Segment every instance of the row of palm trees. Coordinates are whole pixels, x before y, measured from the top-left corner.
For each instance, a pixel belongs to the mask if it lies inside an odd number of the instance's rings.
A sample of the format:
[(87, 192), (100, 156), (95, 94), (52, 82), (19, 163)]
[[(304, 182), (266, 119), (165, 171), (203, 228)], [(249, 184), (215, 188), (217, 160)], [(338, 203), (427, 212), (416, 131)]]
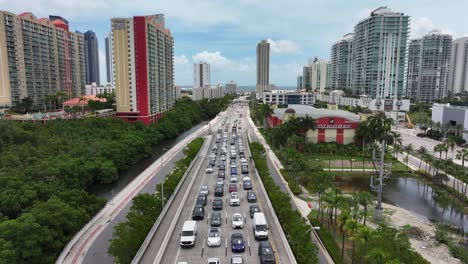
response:
[(426, 127), (432, 129), (430, 130), (435, 130), (441, 132), (443, 135), (450, 132), (454, 132), (458, 137), (461, 137), (461, 133), (462, 133), (464, 128), (462, 124), (459, 123), (453, 126), (451, 124), (447, 123), (442, 124), (441, 122), (435, 122), (431, 120), (426, 124), (425, 125)]

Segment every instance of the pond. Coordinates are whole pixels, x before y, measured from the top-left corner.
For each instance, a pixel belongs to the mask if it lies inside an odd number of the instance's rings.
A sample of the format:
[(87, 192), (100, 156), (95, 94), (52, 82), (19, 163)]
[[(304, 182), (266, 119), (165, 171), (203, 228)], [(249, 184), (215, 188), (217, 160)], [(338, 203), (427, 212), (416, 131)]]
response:
[[(433, 192), (432, 188), (419, 179), (415, 178), (409, 178), (397, 177), (384, 180), (383, 202), (388, 203), (403, 208), (431, 221), (439, 223), (449, 223), (458, 227), (463, 227), (466, 233), (468, 230), (468, 214), (463, 214), (463, 209), (457, 206), (450, 201)], [(364, 177), (344, 177), (337, 182), (337, 186), (344, 192), (370, 191), (370, 178)]]

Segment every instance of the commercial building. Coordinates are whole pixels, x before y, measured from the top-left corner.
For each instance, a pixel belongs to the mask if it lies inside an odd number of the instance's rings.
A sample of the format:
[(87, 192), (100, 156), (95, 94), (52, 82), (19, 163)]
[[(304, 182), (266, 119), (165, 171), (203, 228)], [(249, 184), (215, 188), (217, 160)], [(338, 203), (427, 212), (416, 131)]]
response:
[(432, 119), (435, 123), (439, 122), (441, 124), (449, 124), (453, 126), (460, 124), (464, 125), (463, 126), (462, 137), (468, 142), (468, 107), (464, 106), (455, 106), (448, 104), (433, 104), (432, 109)]
[(371, 12), (370, 16), (360, 21), (355, 27), (353, 41), (352, 70), (352, 87), (354, 95), (367, 95), (373, 98), (378, 99), (394, 98), (398, 99), (403, 97), (406, 49), (409, 27), (409, 16), (395, 12), (386, 7), (381, 7)]
[(86, 80), (86, 84), (98, 83), (96, 85), (100, 85), (99, 61), (99, 55), (98, 40), (96, 34), (91, 30), (84, 33), (85, 49)]
[(448, 96), (448, 79), (449, 67), (452, 45), (452, 36), (448, 34), (444, 34), (437, 30), (433, 30), (428, 34), (419, 39), (415, 39), (411, 40), (409, 47), (407, 77), (407, 95), (413, 100), (425, 102), (434, 102), (442, 99)]
[(405, 112), (409, 111), (410, 103), (410, 99), (374, 99), (370, 97), (366, 96), (360, 96), (359, 98), (351, 97), (346, 97), (342, 95), (342, 90), (334, 90), (328, 95), (320, 94), (316, 94), (316, 100), (322, 101), (327, 103), (336, 105), (337, 107), (341, 105), (347, 106), (367, 108), (372, 111), (377, 112)]
[(263, 92), (262, 98), (264, 103), (282, 105), (296, 104), (311, 105), (315, 104), (315, 98), (314, 93), (310, 92), (300, 92), (288, 90), (273, 90), (269, 92)]
[(174, 93), (173, 54), (174, 40), (169, 29), (160, 24), (161, 15), (152, 15), (148, 16), (135, 16), (131, 18), (116, 18), (111, 20), (112, 28), (112, 47), (114, 63), (117, 116), (130, 122), (142, 121), (146, 124), (155, 123), (167, 111), (173, 108), (175, 102)]
[(210, 66), (208, 63), (204, 62), (200, 62), (193, 65), (193, 70), (194, 86), (192, 87), (196, 88), (208, 86), (210, 85)]
[(468, 91), (468, 37), (465, 37), (454, 40), (452, 46), (452, 50), (450, 63), (449, 78), (449, 91), (454, 94), (456, 94)]
[(90, 95), (95, 96), (99, 94), (103, 94), (105, 93), (110, 94), (115, 92), (115, 87), (114, 87), (110, 84), (108, 84), (101, 86), (95, 83), (90, 84), (92, 85), (86, 85), (85, 88), (85, 95)]
[(331, 49), (330, 64), (330, 81), (328, 85), (332, 90), (350, 88), (352, 79), (352, 57), (353, 39), (354, 33), (349, 33), (344, 36), (340, 41), (334, 43)]
[(4, 108), (8, 108), (17, 104), (23, 99), (27, 97), (31, 98), (36, 105), (44, 104), (44, 96), (54, 94), (60, 91), (65, 92), (67, 97), (78, 96), (84, 93), (85, 77), (84, 41), (83, 35), (69, 31), (68, 21), (58, 16), (51, 16), (52, 19), (44, 18), (37, 19), (32, 13), (28, 12), (17, 15), (4, 11), (0, 11), (0, 66), (0, 105)]
[(266, 40), (262, 40), (257, 46), (257, 61), (256, 68), (257, 78), (256, 89), (256, 93), (260, 95), (262, 92), (270, 90), (269, 79), (269, 64), (270, 44)]
[(112, 45), (113, 47), (112, 39), (112, 35), (110, 32), (107, 37), (105, 39), (105, 43), (106, 63), (106, 79), (108, 84), (115, 85), (114, 82), (114, 64), (112, 52)]
[(232, 80), (230, 82), (225, 85), (226, 89), (226, 94), (234, 95), (237, 94), (237, 83)]
[(224, 97), (225, 93), (224, 88), (222, 85), (218, 84), (218, 85), (205, 86), (203, 87), (193, 88), (193, 93), (192, 98), (195, 102), (197, 100), (210, 99), (215, 99)]
[(317, 109), (311, 106), (303, 105), (288, 105), (288, 108), (278, 108), (274, 110), (274, 113), (267, 118), (267, 123), (269, 127), (274, 127), (280, 125), (292, 117), (304, 117), (307, 115), (315, 119), (317, 129), (307, 131), (307, 137), (308, 141), (313, 143), (330, 142), (336, 142), (340, 144), (346, 144), (353, 143), (355, 132), (360, 122), (360, 116), (346, 111), (340, 110)]

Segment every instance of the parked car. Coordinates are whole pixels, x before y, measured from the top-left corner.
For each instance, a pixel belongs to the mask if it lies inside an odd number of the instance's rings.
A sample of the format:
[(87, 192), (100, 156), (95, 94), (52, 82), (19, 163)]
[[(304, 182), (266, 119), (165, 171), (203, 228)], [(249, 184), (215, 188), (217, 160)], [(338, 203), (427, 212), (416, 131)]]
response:
[(230, 195), (230, 205), (233, 206), (240, 206), (240, 201), (239, 196), (237, 192), (232, 192)]
[(261, 264), (270, 264), (270, 263), (274, 264), (276, 263), (273, 249), (268, 241), (261, 241), (258, 250), (258, 252)]
[(253, 218), (254, 214), (262, 211), (261, 210), (258, 206), (259, 205), (251, 205), (249, 208), (250, 217)]
[(245, 250), (245, 245), (243, 237), (243, 235), (239, 233), (235, 233), (231, 235), (231, 246), (232, 252), (244, 252)]
[(216, 211), (212, 212), (210, 219), (211, 225), (212, 226), (217, 227), (221, 226), (222, 221), (222, 217), (220, 212), (219, 211)]
[(212, 205), (212, 209), (215, 211), (219, 211), (222, 210), (223, 204), (223, 200), (220, 198), (215, 198), (213, 201)]
[(203, 220), (204, 218), (204, 207), (202, 205), (197, 204), (194, 208), (192, 214), (192, 219), (195, 220)]
[(232, 216), (232, 225), (233, 229), (240, 228), (241, 230), (244, 226), (244, 219), (242, 215), (243, 214), (238, 213), (234, 213)]
[(233, 183), (229, 184), (229, 191), (230, 193), (235, 192), (237, 192), (237, 184)]
[(256, 193), (253, 191), (251, 190), (247, 192), (247, 199), (248, 203), (253, 203), (257, 202), (257, 200)]
[(243, 181), (243, 186), (244, 190), (252, 190), (252, 183), (249, 181)]
[(219, 227), (211, 227), (209, 230), (207, 240), (207, 246), (210, 247), (217, 247), (221, 246), (221, 231)]

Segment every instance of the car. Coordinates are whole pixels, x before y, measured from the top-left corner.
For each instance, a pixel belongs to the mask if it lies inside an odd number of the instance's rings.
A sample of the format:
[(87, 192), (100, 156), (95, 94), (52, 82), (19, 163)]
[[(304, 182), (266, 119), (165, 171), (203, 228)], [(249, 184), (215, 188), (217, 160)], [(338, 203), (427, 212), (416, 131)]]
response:
[(212, 204), (212, 208), (214, 211), (218, 211), (222, 210), (223, 204), (223, 200), (220, 198), (214, 198)]
[(249, 181), (243, 181), (243, 186), (244, 190), (252, 190), (252, 183)]
[(232, 225), (233, 229), (237, 229), (238, 228), (242, 229), (244, 226), (244, 219), (242, 215), (243, 214), (238, 213), (234, 213), (232, 216)]
[(207, 246), (210, 247), (217, 247), (221, 246), (221, 231), (219, 227), (211, 227), (209, 230), (207, 240)]
[(231, 264), (243, 264), (245, 263), (242, 256), (238, 255), (233, 255), (231, 258)]
[(225, 165), (224, 164), (220, 164), (219, 166), (218, 164), (218, 169), (221, 171), (225, 171)]
[(226, 159), (225, 154), (221, 154), (220, 159), (220, 160), (225, 161)]
[(224, 195), (224, 188), (221, 186), (216, 186), (214, 192), (214, 196), (217, 197), (223, 197)]
[(261, 210), (258, 206), (259, 205), (251, 205), (249, 208), (250, 217), (253, 218), (254, 214), (262, 211)]
[(223, 170), (219, 170), (218, 173), (218, 178), (226, 179), (225, 178), (225, 171)]
[(236, 175), (237, 177), (237, 167), (231, 167), (230, 172), (231, 175)]
[(214, 167), (216, 163), (216, 159), (214, 158), (210, 158), (209, 162), (209, 166), (212, 167)]
[(219, 264), (221, 263), (219, 258), (208, 258), (207, 263), (208, 264)]
[(235, 192), (237, 192), (237, 184), (233, 183), (230, 183), (229, 186), (229, 191), (230, 193)]
[(196, 203), (196, 204), (203, 205), (201, 206), (206, 206), (207, 202), (207, 196), (205, 194), (201, 194), (201, 193), (197, 196)]
[(239, 233), (235, 233), (231, 235), (231, 248), (232, 252), (244, 252), (245, 250), (245, 243), (243, 237), (243, 235)]
[(213, 173), (213, 168), (210, 166), (206, 168), (205, 172), (208, 173)]
[(232, 192), (230, 195), (230, 205), (233, 206), (240, 206), (240, 201), (239, 196), (237, 192)]
[(204, 218), (204, 207), (202, 205), (196, 204), (193, 210), (192, 215), (192, 220), (203, 220)]
[(215, 161), (216, 155), (216, 154), (212, 152), (210, 155), (210, 159), (214, 159)]
[(210, 218), (210, 225), (214, 227), (218, 227), (221, 226), (222, 221), (222, 217), (220, 212), (217, 211), (213, 211)]
[[(244, 164), (247, 165), (247, 160), (245, 158), (241, 158), (240, 160), (243, 166)], [(239, 152), (240, 152), (240, 151), (239, 150)]]
[(238, 181), (238, 179), (236, 175), (231, 175), (230, 180), (231, 183), (237, 183)]
[(241, 158), (245, 158), (245, 154), (244, 153), (240, 153), (239, 156)]
[(261, 264), (271, 264), (269, 263), (275, 264), (276, 262), (274, 252), (269, 242), (267, 241), (261, 241), (259, 245), (258, 252)]
[(230, 163), (231, 167), (232, 165), (236, 166), (237, 164), (236, 160), (231, 160)]
[(215, 187), (216, 185), (220, 186), (224, 186), (224, 179), (222, 178), (217, 178), (216, 180)]
[(242, 165), (241, 168), (241, 173), (244, 174), (248, 174), (249, 170), (248, 172), (248, 166), (246, 165)]
[(204, 185), (205, 186), (202, 186), (200, 190), (200, 194), (204, 194), (204, 195), (208, 196), (209, 192), (209, 187)]
[(247, 193), (247, 200), (249, 203), (253, 203), (257, 202), (257, 200), (256, 193), (254, 191), (250, 190)]
[(251, 179), (248, 174), (246, 175), (244, 174), (242, 179), (244, 183), (246, 181), (251, 181)]

